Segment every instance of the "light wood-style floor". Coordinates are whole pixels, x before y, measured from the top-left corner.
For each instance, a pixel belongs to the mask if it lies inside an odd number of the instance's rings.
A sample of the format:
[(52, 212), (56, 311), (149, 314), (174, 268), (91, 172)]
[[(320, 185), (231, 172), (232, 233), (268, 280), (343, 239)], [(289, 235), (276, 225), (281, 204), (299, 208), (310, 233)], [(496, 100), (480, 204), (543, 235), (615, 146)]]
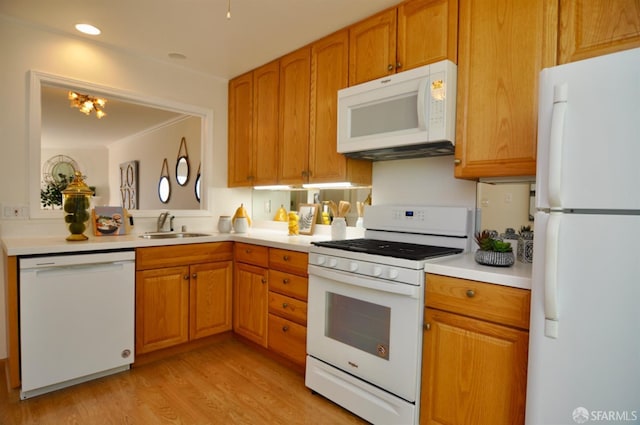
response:
[(229, 338), (209, 346), (161, 360), (114, 375), (30, 399), (20, 402), (18, 390), (7, 391), (4, 366), (0, 372), (0, 425), (34, 424), (45, 425), (75, 424), (82, 425), (107, 424), (137, 424), (144, 425), (167, 424), (284, 424), (288, 425), (303, 424), (323, 425), (352, 424), (367, 424), (362, 420), (318, 395), (313, 395), (304, 385), (304, 377), (234, 338)]

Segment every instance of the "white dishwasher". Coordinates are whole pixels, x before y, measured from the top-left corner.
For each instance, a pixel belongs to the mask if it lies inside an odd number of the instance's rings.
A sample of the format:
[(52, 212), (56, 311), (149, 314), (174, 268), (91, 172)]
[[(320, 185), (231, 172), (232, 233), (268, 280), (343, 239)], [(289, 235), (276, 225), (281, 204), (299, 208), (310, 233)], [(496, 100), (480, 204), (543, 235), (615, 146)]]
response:
[(134, 360), (135, 296), (135, 252), (131, 250), (93, 253), (24, 257), (19, 258), (20, 278), (20, 323), (22, 399), (31, 397), (128, 369)]

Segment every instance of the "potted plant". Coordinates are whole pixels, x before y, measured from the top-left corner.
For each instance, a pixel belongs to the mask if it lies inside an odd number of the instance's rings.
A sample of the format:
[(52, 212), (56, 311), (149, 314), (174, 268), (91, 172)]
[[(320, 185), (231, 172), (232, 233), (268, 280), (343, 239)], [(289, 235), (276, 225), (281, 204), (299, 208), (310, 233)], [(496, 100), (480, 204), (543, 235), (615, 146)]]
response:
[(494, 266), (500, 266), (504, 267), (513, 265), (515, 261), (514, 254), (510, 243), (502, 241), (498, 238), (492, 237), (491, 233), (487, 230), (483, 230), (482, 232), (477, 232), (474, 237), (479, 248), (475, 254), (475, 261), (480, 264)]

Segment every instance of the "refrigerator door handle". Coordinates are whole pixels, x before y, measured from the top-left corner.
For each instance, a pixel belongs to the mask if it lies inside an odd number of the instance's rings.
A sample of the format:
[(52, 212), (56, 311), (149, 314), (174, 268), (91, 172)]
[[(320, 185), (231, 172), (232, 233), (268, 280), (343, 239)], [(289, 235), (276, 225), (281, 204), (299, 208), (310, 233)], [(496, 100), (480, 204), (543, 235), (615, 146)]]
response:
[(548, 184), (548, 198), (550, 208), (562, 208), (562, 175), (561, 177), (564, 125), (567, 106), (568, 88), (568, 84), (564, 83), (559, 85), (554, 86), (554, 100), (552, 113), (549, 146), (549, 161)]
[(552, 338), (558, 338), (558, 323), (559, 318), (558, 305), (558, 250), (560, 226), (562, 217), (562, 213), (558, 213), (550, 212), (546, 233), (545, 260), (545, 268), (544, 301), (545, 323), (545, 336)]

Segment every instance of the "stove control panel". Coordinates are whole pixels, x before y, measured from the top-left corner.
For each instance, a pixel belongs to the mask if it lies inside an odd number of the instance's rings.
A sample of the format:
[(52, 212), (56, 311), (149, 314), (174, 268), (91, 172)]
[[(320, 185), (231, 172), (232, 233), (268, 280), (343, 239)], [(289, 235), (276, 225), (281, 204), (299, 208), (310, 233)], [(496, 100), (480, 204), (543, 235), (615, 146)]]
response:
[(319, 253), (309, 252), (309, 265), (357, 275), (367, 276), (376, 279), (387, 280), (399, 283), (420, 286), (424, 280), (424, 269), (408, 268), (356, 259), (346, 258)]

